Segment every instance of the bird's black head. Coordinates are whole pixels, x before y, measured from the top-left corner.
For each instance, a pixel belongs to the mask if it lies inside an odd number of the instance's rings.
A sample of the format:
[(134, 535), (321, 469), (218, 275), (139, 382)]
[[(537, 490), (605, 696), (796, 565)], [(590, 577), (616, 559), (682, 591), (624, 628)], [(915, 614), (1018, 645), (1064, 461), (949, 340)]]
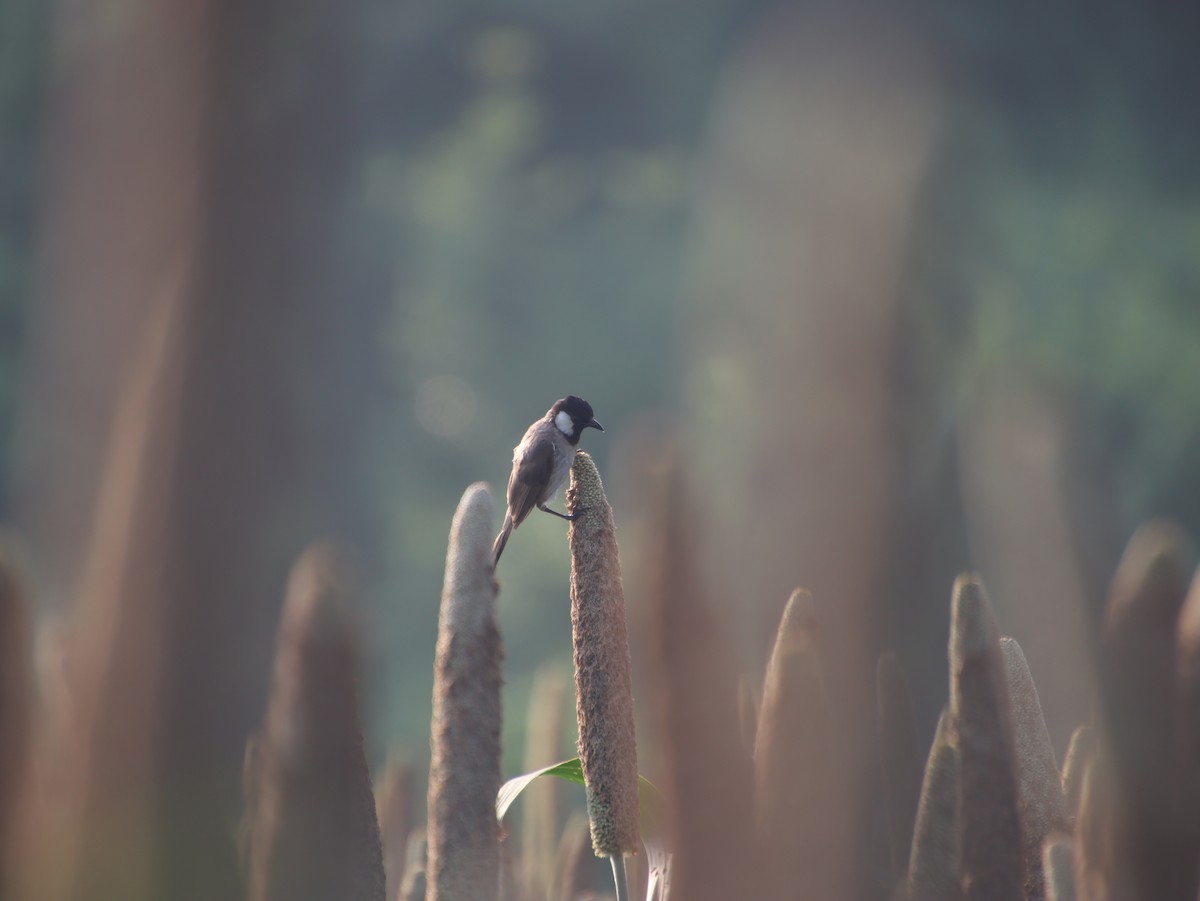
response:
[(579, 442), (583, 430), (590, 427), (603, 431), (601, 424), (593, 418), (593, 409), (588, 402), (577, 396), (569, 395), (555, 403), (548, 413), (548, 417), (573, 446)]

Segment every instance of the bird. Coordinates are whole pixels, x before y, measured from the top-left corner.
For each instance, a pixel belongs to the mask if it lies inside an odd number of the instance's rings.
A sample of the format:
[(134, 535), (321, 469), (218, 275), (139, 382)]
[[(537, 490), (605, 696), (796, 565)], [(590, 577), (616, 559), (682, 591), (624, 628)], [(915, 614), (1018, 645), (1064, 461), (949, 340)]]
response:
[(570, 469), (583, 431), (589, 427), (604, 432), (603, 426), (595, 419), (592, 406), (580, 397), (569, 395), (554, 403), (544, 416), (530, 425), (520, 442), (514, 449), (513, 466), (507, 488), (507, 510), (503, 525), (493, 545), (492, 564), (493, 571), (513, 530), (520, 525), (535, 508), (569, 521), (575, 519), (579, 512), (567, 514), (550, 509), (546, 504), (557, 492), (565, 480)]

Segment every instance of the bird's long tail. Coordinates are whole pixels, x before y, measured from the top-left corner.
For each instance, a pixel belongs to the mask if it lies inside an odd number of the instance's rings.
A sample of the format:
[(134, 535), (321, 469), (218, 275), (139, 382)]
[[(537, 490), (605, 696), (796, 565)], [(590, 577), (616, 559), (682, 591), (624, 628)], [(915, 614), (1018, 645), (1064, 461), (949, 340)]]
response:
[(502, 528), (495, 540), (492, 551), (492, 568), (494, 570), (503, 551), (514, 527), (512, 515), (509, 511), (506, 515)]

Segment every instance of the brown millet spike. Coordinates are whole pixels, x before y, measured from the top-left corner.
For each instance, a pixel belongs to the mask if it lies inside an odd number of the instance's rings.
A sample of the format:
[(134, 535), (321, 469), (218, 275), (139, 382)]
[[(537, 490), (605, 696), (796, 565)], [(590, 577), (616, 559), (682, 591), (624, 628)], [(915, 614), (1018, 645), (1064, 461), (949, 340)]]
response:
[(961, 766), (962, 872), (964, 901), (1024, 901), (1024, 864), (1015, 745), (1005, 669), (991, 606), (982, 582), (974, 575), (962, 575), (956, 580), (952, 600), (952, 618), (949, 650), (951, 677), (951, 705)]
[(846, 799), (841, 795), (842, 782), (817, 641), (817, 613), (812, 594), (799, 588), (790, 596), (780, 623), (765, 679), (755, 747), (756, 812), (765, 874), (771, 886), (767, 897), (782, 898), (797, 896), (817, 898), (835, 897), (843, 884), (848, 824)]
[(640, 842), (637, 755), (634, 727), (630, 657), (622, 580), (613, 517), (598, 472), (590, 456), (580, 450), (575, 456), (567, 498), (569, 512), (576, 514), (568, 532), (571, 555), (571, 615), (574, 651), (579, 756), (587, 789), (587, 802), (594, 853), (601, 857), (636, 853)]
[(497, 897), (500, 865), (495, 800), (500, 786), (501, 668), (503, 649), (495, 617), (496, 588), (490, 558), (493, 505), (488, 485), (476, 482), (465, 491), (452, 522), (439, 620), (433, 697), (432, 748), (428, 796), (428, 901), (493, 901)]
[(1022, 650), (1014, 638), (1000, 638), (1000, 647), (1004, 662), (1011, 707), (1017, 758), (1022, 834), (1026, 872), (1025, 901), (1040, 901), (1044, 896), (1042, 865), (1043, 844), (1049, 835), (1069, 829), (1060, 776), (1036, 688)]
[(369, 771), (365, 757), (357, 697), (358, 654), (346, 575), (334, 551), (327, 544), (309, 548), (293, 568), (279, 631), (271, 691), (250, 774), (252, 800), (248, 897), (253, 901), (304, 901), (340, 897), (384, 901), (385, 887), (381, 849)]
[(959, 785), (959, 756), (952, 740), (951, 714), (943, 709), (926, 765), (916, 819), (907, 880), (907, 897), (918, 901), (958, 901), (961, 891)]
[(1159, 521), (1141, 526), (1131, 539), (1114, 576), (1100, 642), (1099, 669), (1105, 746), (1110, 753), (1117, 810), (1116, 869), (1128, 872), (1134, 897), (1150, 901), (1193, 901), (1197, 896), (1197, 849), (1191, 811), (1182, 809), (1179, 714), (1180, 688), (1176, 664), (1177, 628), (1190, 577), (1186, 536), (1172, 523)]
[(404, 755), (391, 753), (376, 787), (375, 793), (377, 817), (379, 824), (387, 888), (387, 900), (392, 901), (398, 896), (403, 874), (410, 832), (414, 828), (413, 778), (412, 765)]
[(737, 677), (728, 626), (716, 612), (699, 574), (691, 532), (695, 522), (685, 498), (678, 465), (668, 455), (661, 475), (645, 491), (657, 504), (650, 563), (646, 568), (653, 708), (662, 756), (661, 785), (667, 802), (667, 825), (672, 839), (671, 896), (694, 901), (727, 901), (734, 898), (760, 898), (764, 895), (754, 840), (752, 761), (742, 746), (737, 705)]
[(1073, 823), (1078, 815), (1085, 768), (1095, 749), (1094, 729), (1089, 725), (1085, 724), (1077, 727), (1071, 735), (1063, 764), (1061, 778), (1068, 819)]

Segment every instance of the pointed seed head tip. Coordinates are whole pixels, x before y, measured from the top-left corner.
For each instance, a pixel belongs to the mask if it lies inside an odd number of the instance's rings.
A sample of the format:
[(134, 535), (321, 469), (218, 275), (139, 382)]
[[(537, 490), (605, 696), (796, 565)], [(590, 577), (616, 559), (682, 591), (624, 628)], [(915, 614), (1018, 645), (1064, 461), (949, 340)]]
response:
[(295, 563), (289, 576), (284, 615), (285, 627), (312, 630), (321, 633), (344, 627), (352, 614), (353, 573), (344, 555), (332, 542), (322, 541), (308, 546)]
[(999, 640), (999, 646), (1005, 661), (1006, 667), (1010, 672), (1028, 672), (1028, 665), (1022, 649), (1015, 638), (1008, 636), (1002, 636)]
[(493, 505), (489, 485), (478, 481), (467, 488), (456, 509), (450, 530), (442, 595), (442, 609), (447, 622), (456, 624), (456, 628), (469, 627), (468, 623), (481, 624), (486, 604), (482, 599), (494, 602), (498, 588), (491, 567), (491, 550), (493, 539)]
[(777, 648), (791, 648), (804, 643), (813, 643), (817, 625), (816, 603), (811, 593), (803, 589), (796, 589), (789, 598), (779, 624), (776, 641)]
[(985, 589), (982, 578), (978, 573), (971, 571), (967, 571), (959, 574), (955, 579), (953, 590), (955, 596), (966, 594), (976, 594), (983, 593)]
[(455, 513), (451, 530), (451, 550), (485, 558), (490, 563), (494, 509), (490, 486), (485, 482), (472, 483), (463, 493)]
[(458, 508), (463, 511), (463, 515), (473, 518), (486, 514), (486, 518), (490, 520), (493, 512), (493, 502), (490, 484), (485, 481), (480, 481), (470, 484), (463, 494)]
[(1165, 520), (1154, 520), (1140, 526), (1129, 541), (1118, 565), (1108, 603), (1108, 617), (1121, 616), (1131, 607), (1167, 608), (1162, 611), (1171, 614), (1186, 590), (1190, 564), (1189, 543), (1183, 530), (1175, 523)]
[(585, 451), (578, 451), (573, 462), (568, 497), (568, 504), (573, 509), (578, 506), (597, 511), (607, 503), (600, 474), (592, 458)]
[(997, 640), (997, 631), (992, 608), (982, 581), (976, 574), (968, 573), (959, 576), (955, 581), (952, 604), (950, 647), (950, 658), (953, 666), (958, 666), (966, 655), (984, 652)]

